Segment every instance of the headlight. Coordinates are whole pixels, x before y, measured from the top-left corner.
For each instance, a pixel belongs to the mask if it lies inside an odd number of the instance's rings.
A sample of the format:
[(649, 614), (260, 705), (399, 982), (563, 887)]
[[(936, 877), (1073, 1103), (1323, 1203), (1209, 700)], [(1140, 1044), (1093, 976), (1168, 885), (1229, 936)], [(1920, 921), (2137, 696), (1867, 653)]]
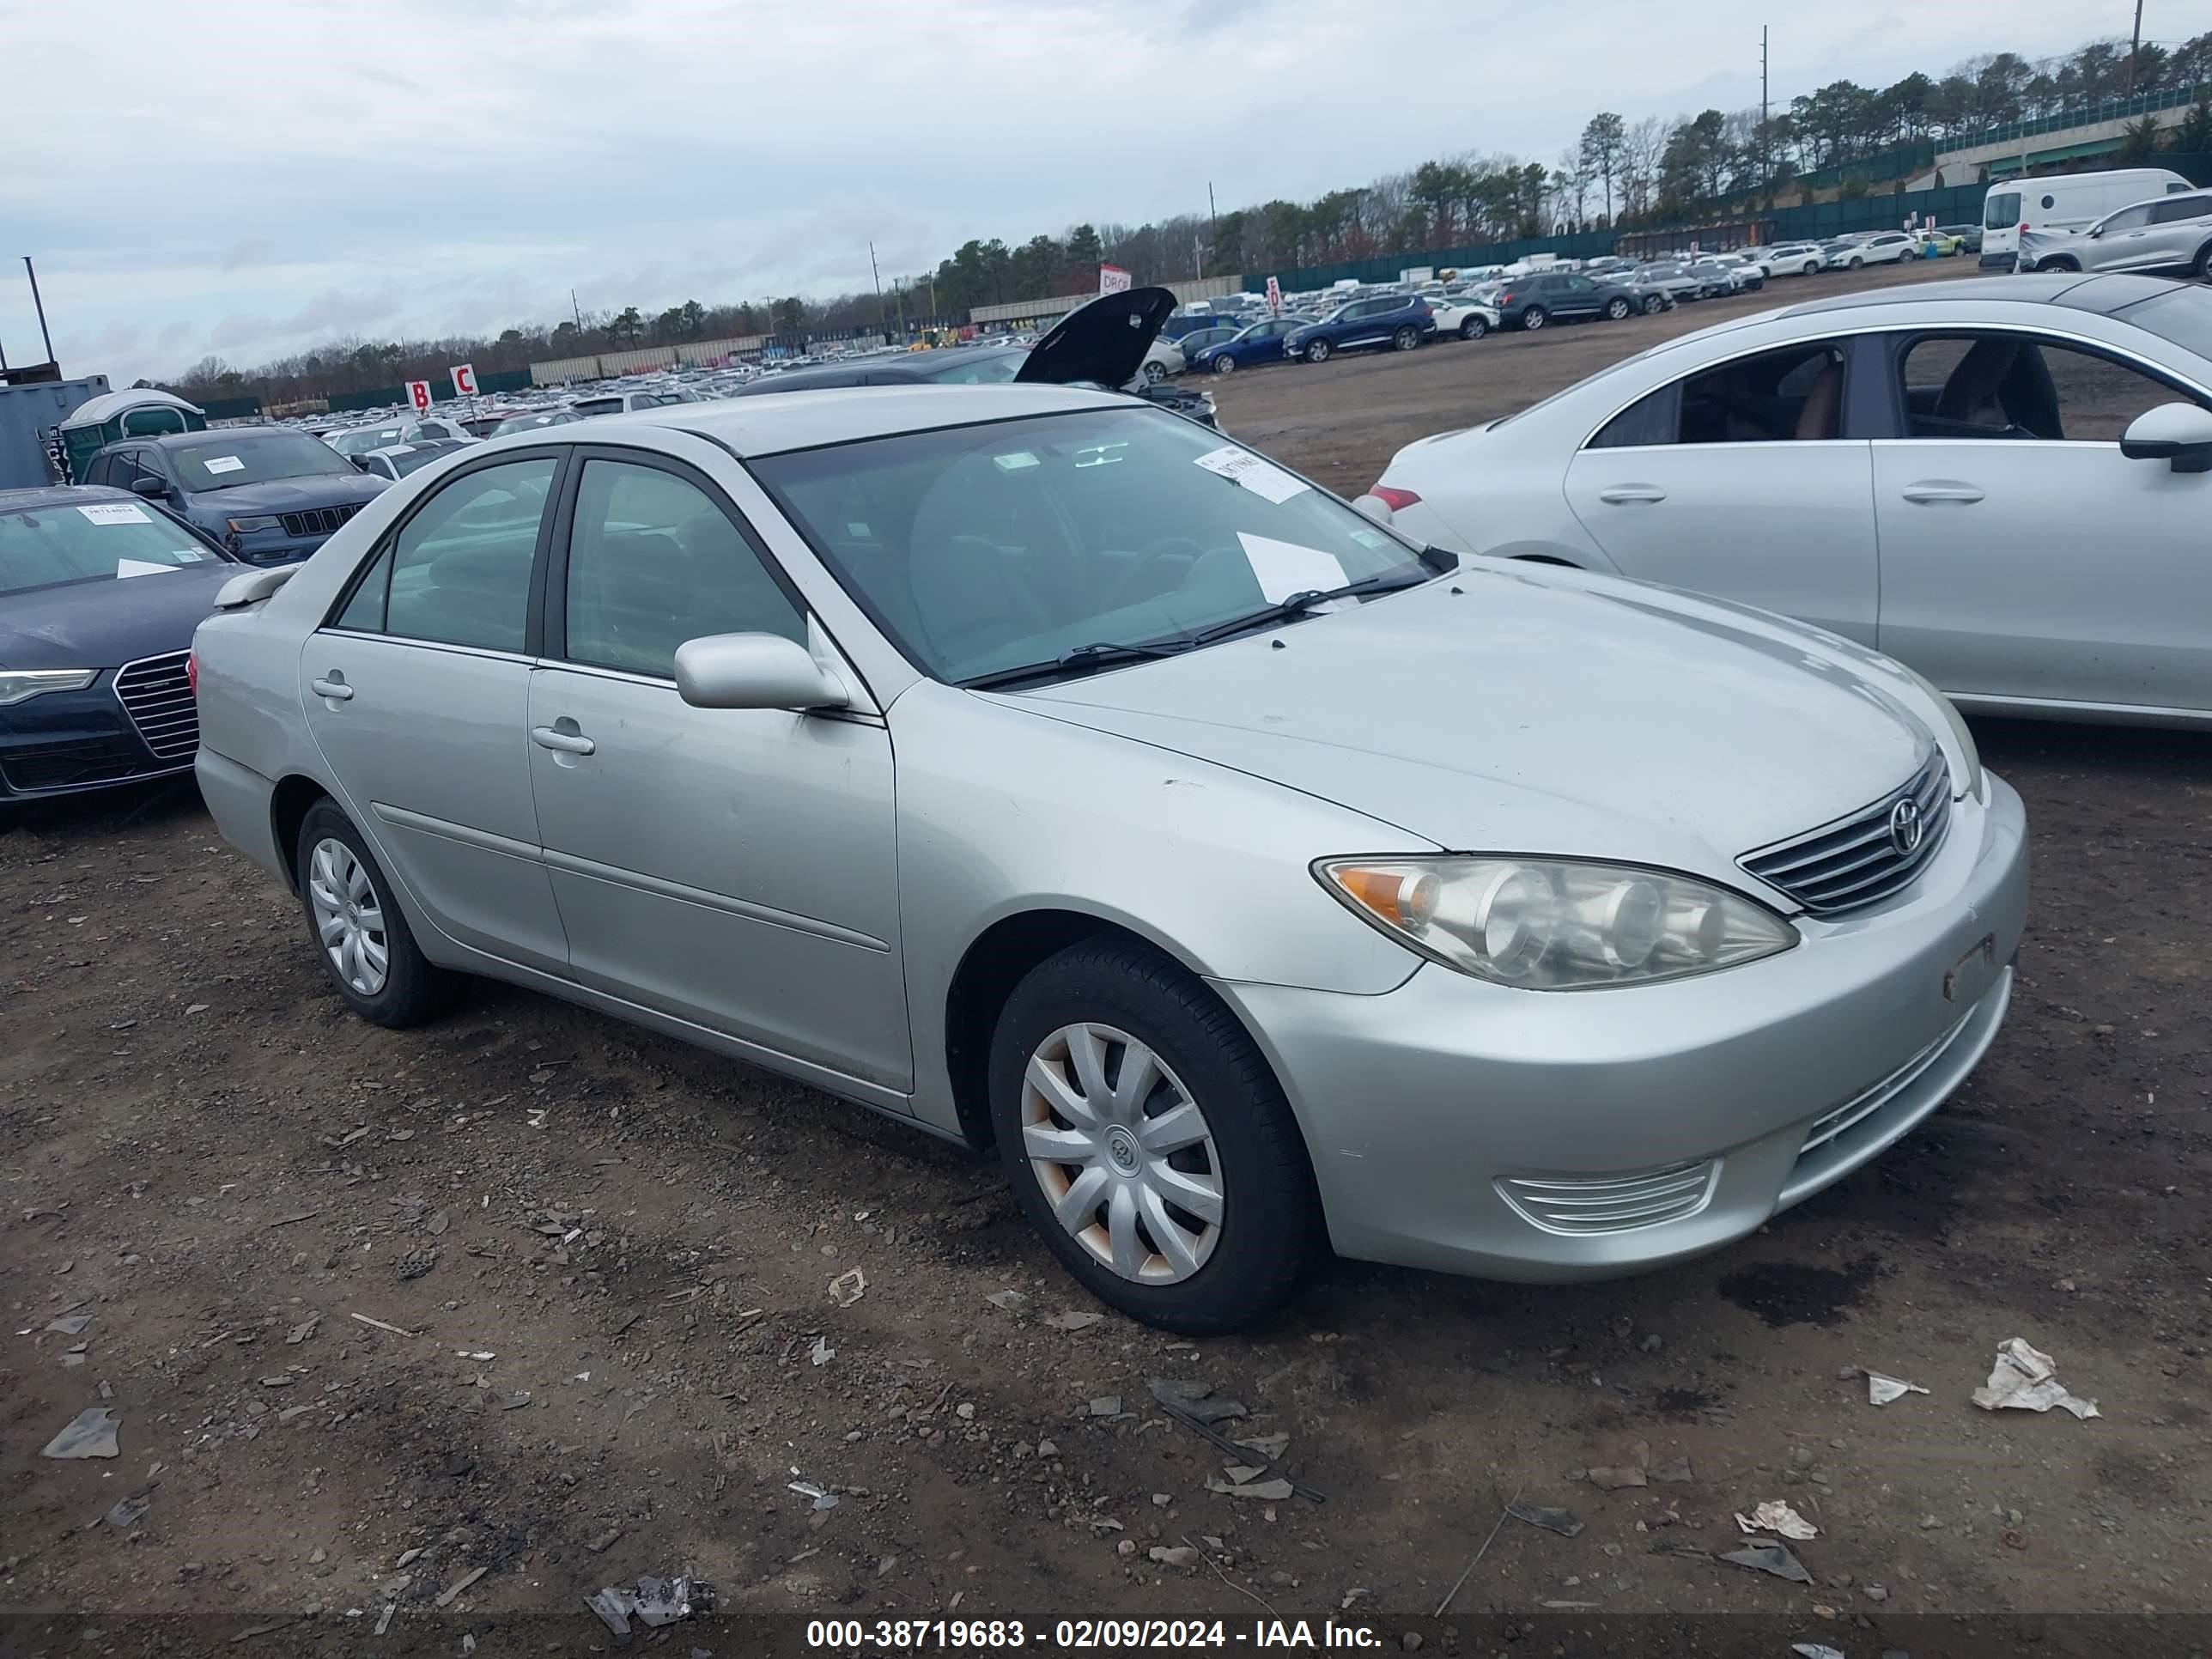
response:
[(44, 693), (82, 690), (94, 684), (99, 672), (89, 668), (36, 671), (0, 671), (0, 706), (15, 703)]
[(1747, 898), (1686, 877), (1630, 866), (1516, 857), (1446, 854), (1413, 860), (1325, 860), (1314, 866), (1324, 886), (1363, 919), (1433, 961), (1498, 984), (1536, 990), (1567, 990), (1667, 980), (1735, 966), (1787, 950), (1799, 939), (1791, 926)]
[(241, 534), (280, 528), (282, 520), (279, 516), (249, 516), (238, 518), (231, 518), (227, 520), (228, 528), (233, 534)]
[(1928, 679), (1900, 662), (1893, 665), (1912, 681), (1938, 706), (1965, 760), (1965, 792), (1978, 801), (1984, 800), (1984, 777), (1976, 742), (1963, 718), (1948, 697)]

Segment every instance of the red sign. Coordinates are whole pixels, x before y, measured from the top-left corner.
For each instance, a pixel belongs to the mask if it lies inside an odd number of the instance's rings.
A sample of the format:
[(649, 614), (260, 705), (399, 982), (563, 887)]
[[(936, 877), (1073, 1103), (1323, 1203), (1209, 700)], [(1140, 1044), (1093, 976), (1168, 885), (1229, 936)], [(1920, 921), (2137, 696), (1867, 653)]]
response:
[(453, 366), (449, 371), (456, 395), (462, 397), (473, 397), (478, 393), (472, 364)]
[(407, 382), (405, 389), (410, 401), (418, 415), (427, 414), (431, 406), (432, 399), (429, 383), (424, 380)]
[(1133, 285), (1130, 273), (1125, 269), (1111, 264), (1101, 264), (1098, 291), (1101, 295), (1127, 292)]
[(1279, 316), (1282, 310), (1282, 293), (1278, 278), (1273, 275), (1267, 279), (1266, 297), (1268, 307), (1272, 313)]

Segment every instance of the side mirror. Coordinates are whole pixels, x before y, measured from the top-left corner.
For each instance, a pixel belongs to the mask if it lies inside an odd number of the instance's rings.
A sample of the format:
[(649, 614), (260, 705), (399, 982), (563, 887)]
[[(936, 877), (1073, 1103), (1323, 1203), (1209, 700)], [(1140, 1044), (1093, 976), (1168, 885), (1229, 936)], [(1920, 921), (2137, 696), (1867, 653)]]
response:
[(149, 500), (165, 501), (168, 495), (167, 487), (161, 480), (142, 474), (134, 479), (131, 487), (135, 495)]
[(2180, 473), (2212, 472), (2212, 413), (2193, 404), (2177, 401), (2156, 406), (2134, 420), (2122, 436), (2121, 453), (2130, 460), (2168, 460), (2173, 471)]
[(778, 635), (744, 633), (708, 636), (684, 642), (675, 653), (674, 669), (678, 690), (684, 702), (702, 708), (809, 710), (847, 708), (852, 700), (845, 687), (817, 662), (805, 647)]

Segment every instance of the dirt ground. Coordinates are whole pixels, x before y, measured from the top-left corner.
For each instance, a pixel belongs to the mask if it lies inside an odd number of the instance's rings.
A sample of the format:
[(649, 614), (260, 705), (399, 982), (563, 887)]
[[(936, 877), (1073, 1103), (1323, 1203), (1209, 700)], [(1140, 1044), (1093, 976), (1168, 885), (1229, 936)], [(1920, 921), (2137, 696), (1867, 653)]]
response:
[[(2212, 930), (2212, 741), (2200, 736), (1982, 723), (1984, 755), (2028, 800), (2038, 896), (2009, 1024), (1949, 1107), (1877, 1163), (1727, 1252), (1637, 1280), (1571, 1289), (1509, 1288), (1344, 1263), (1266, 1331), (1194, 1346), (1096, 1313), (1017, 1218), (994, 1167), (777, 1079), (528, 994), (489, 986), (439, 1025), (391, 1034), (344, 1015), (310, 955), (295, 903), (220, 843), (190, 787), (41, 810), (0, 835), (0, 1651), (593, 1651), (609, 1640), (579, 1598), (643, 1573), (690, 1572), (718, 1587), (724, 1609), (661, 1632), (668, 1652), (799, 1651), (804, 1628), (744, 1618), (1227, 1617), (1233, 1646), (1266, 1617), (1368, 1622), (1385, 1642), (1450, 1652), (1841, 1651), (2109, 1653), (2207, 1647), (2212, 1534), (2208, 933)], [(1222, 389), (1224, 424), (1333, 483), (1361, 488), (1405, 438), (1520, 404), (1614, 355), (1726, 313), (1726, 302), (1650, 319), (1250, 374)], [(1152, 1378), (1199, 1378), (1249, 1409), (1234, 1436), (1287, 1435), (1284, 1464), (1327, 1499), (1233, 1498), (1207, 1490), (1224, 1458), (1150, 1401)], [(1983, 1413), (1968, 1398), (2012, 1336), (2046, 1351), (2100, 1416)], [(1814, 1582), (1802, 1585), (1713, 1559), (1741, 1543), (1730, 1512), (1784, 1499), (1821, 1530), (1793, 1547)], [(55, 1460), (40, 1449), (83, 1410), (106, 1405), (120, 1423), (112, 1460)], [(1500, 1516), (1515, 1498), (1574, 1515), (1574, 1537)], [(1929, 1390), (1871, 1407), (1862, 1365)], [(829, 1292), (848, 1268), (866, 1280), (849, 1307)]]

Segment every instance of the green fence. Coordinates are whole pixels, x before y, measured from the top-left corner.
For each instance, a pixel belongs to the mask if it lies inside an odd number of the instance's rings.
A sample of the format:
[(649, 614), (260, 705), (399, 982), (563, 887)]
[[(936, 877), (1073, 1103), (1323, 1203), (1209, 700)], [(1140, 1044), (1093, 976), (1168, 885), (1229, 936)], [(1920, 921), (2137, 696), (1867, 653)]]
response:
[[(352, 412), (406, 404), (407, 396), (404, 384), (359, 392), (331, 393), (327, 400), (331, 413)], [(526, 391), (532, 385), (528, 368), (477, 374), (477, 380), (480, 394), (495, 395)], [(431, 392), (434, 403), (451, 402), (455, 398), (449, 376), (430, 380)]]
[(260, 416), (263, 410), (262, 399), (256, 394), (232, 398), (202, 399), (199, 405), (209, 420), (250, 418)]

